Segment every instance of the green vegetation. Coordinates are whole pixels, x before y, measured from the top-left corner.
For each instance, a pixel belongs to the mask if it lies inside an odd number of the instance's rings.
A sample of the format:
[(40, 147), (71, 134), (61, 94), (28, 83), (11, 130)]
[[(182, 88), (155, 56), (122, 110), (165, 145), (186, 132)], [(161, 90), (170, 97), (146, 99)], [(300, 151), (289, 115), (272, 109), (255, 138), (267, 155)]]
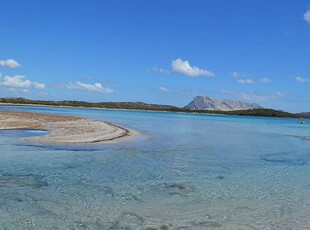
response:
[(305, 112), (301, 113), (296, 114), (301, 117), (310, 117), (310, 112)]
[(140, 102), (101, 102), (93, 103), (81, 101), (67, 101), (69, 100), (61, 101), (52, 101), (34, 100), (30, 100), (23, 98), (0, 98), (0, 103), (16, 104), (17, 106), (18, 104), (25, 105), (38, 105), (59, 106), (82, 107), (106, 108), (117, 109), (126, 109), (149, 110), (155, 110), (162, 111), (178, 109), (177, 107), (166, 105), (148, 104)]
[(0, 103), (4, 104), (23, 105), (36, 105), (59, 106), (82, 107), (102, 108), (119, 109), (133, 109), (140, 110), (157, 111), (180, 112), (190, 113), (213, 114), (238, 115), (243, 116), (251, 116), (274, 117), (305, 118), (310, 118), (310, 114), (305, 113), (301, 114), (294, 114), (286, 112), (270, 109), (252, 109), (248, 110), (226, 111), (197, 110), (191, 110), (168, 105), (148, 104), (140, 102), (101, 102), (93, 103), (81, 101), (52, 101), (34, 100), (30, 100), (23, 98), (0, 98)]

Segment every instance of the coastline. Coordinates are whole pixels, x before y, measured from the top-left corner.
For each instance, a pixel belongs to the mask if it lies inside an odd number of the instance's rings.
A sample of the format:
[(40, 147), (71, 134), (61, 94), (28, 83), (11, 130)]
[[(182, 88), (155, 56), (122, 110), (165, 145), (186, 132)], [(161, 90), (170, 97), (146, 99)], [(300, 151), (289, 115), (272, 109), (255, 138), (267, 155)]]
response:
[(112, 143), (124, 140), (127, 140), (137, 135), (139, 133), (137, 132), (109, 122), (94, 120), (81, 117), (46, 114), (27, 112), (0, 110), (0, 130), (43, 130), (48, 131), (48, 135), (34, 137), (22, 138), (22, 140), (34, 142), (54, 144), (79, 144)]
[(301, 120), (299, 119), (309, 120), (310, 118), (310, 117), (303, 117), (279, 116), (254, 115), (234, 114), (226, 113), (229, 112), (234, 112), (232, 111), (224, 111), (217, 113), (213, 113), (209, 111), (203, 112), (199, 112), (194, 110), (185, 112), (186, 111), (179, 111), (159, 110), (137, 109), (114, 108), (95, 107), (93, 106), (81, 106), (59, 105), (50, 105), (38, 104), (34, 104), (10, 103), (6, 103), (0, 102), (0, 107), (3, 106), (18, 106), (41, 107), (45, 107), (66, 108), (87, 109), (109, 110), (126, 111), (139, 111), (157, 113), (169, 113), (186, 114), (199, 115), (218, 116), (216, 115), (227, 116), (248, 117), (256, 117), (267, 118), (284, 119), (282, 118), (288, 119)]

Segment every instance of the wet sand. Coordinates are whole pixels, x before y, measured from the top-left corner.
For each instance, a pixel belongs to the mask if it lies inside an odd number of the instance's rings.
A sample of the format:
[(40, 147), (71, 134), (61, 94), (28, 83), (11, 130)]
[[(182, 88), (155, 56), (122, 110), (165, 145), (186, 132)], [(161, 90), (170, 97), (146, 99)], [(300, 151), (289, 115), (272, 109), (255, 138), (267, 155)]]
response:
[(0, 130), (15, 129), (43, 130), (49, 131), (48, 135), (35, 137), (23, 138), (23, 140), (36, 142), (49, 143), (63, 143), (72, 144), (95, 143), (111, 143), (129, 138), (137, 135), (137, 132), (108, 122), (94, 120), (80, 117), (45, 114), (25, 112), (7, 111), (0, 110)]

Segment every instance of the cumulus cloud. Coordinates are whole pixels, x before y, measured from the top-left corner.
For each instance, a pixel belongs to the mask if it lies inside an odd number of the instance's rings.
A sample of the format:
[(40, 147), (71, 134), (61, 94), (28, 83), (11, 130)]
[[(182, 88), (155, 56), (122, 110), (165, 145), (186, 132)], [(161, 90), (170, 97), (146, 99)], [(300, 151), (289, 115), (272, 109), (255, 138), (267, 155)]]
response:
[(36, 89), (45, 89), (45, 84), (37, 82), (33, 82), (27, 79), (26, 80), (26, 76), (20, 75), (16, 75), (12, 77), (8, 76), (6, 76), (2, 79), (4, 80), (0, 82), (0, 85), (13, 88), (28, 88), (32, 87)]
[(255, 82), (251, 79), (240, 79), (236, 81), (239, 83), (242, 84), (252, 84)]
[(232, 77), (237, 78), (241, 76), (241, 74), (239, 72), (233, 71), (232, 70), (231, 75)]
[(162, 86), (159, 88), (160, 91), (166, 93), (170, 92), (171, 91), (167, 88)]
[(310, 82), (310, 78), (304, 78), (300, 76), (297, 76), (296, 79), (298, 82), (303, 83)]
[(189, 61), (178, 58), (178, 59), (172, 61), (172, 70), (173, 72), (183, 74), (192, 77), (202, 76), (206, 76), (211, 77), (216, 75), (212, 72), (208, 70), (204, 69), (200, 69), (199, 67), (193, 66), (190, 65)]
[(31, 87), (31, 83), (32, 84), (30, 80), (25, 79), (26, 77), (22, 75), (16, 75), (12, 77), (8, 76), (5, 76), (3, 80), (5, 80), (4, 81), (0, 83), (0, 85), (6, 86), (9, 87), (28, 88)]
[(310, 24), (310, 10), (308, 10), (304, 15), (304, 20)]
[(45, 84), (43, 83), (36, 82), (32, 82), (32, 86), (36, 89), (41, 90), (45, 89)]
[[(254, 82), (253, 78), (255, 78), (254, 76), (250, 74), (251, 75), (244, 73), (245, 74), (235, 71), (233, 71), (229, 73), (233, 78), (237, 78), (237, 82), (241, 84), (253, 84)], [(257, 79), (258, 82), (263, 83), (269, 83), (273, 81), (270, 78), (266, 77), (262, 77), (259, 79)]]
[(39, 91), (39, 92), (36, 94), (40, 96), (44, 96), (44, 97), (49, 95), (51, 95), (43, 91)]
[(103, 88), (102, 84), (100, 83), (89, 84), (80, 82), (80, 81), (75, 82), (77, 83), (71, 83), (70, 81), (68, 85), (67, 83), (67, 88), (71, 90), (79, 90), (91, 92), (108, 93), (113, 93), (113, 90), (109, 88)]
[(161, 68), (153, 67), (149, 69), (146, 71), (151, 72), (159, 72), (167, 74), (171, 73), (171, 71)]
[(236, 98), (238, 98), (242, 100), (254, 101), (258, 102), (265, 101), (273, 100), (279, 98), (281, 98), (285, 96), (285, 94), (280, 92), (273, 92), (267, 93), (263, 92), (243, 91), (235, 91), (225, 90), (221, 90), (221, 93), (228, 94)]
[(268, 83), (272, 82), (272, 80), (266, 77), (262, 77), (259, 81), (261, 83)]
[(16, 88), (9, 88), (8, 91), (11, 92), (16, 92)]
[(212, 77), (216, 75), (212, 72), (208, 70), (204, 69), (200, 69), (199, 67), (190, 65), (189, 61), (178, 58), (178, 59), (172, 61), (171, 64), (171, 70), (168, 70), (160, 68), (154, 67), (148, 70), (149, 71), (161, 72), (162, 73), (168, 74), (172, 73), (181, 74), (191, 77), (196, 77), (203, 76)]
[(12, 68), (16, 68), (21, 66), (16, 60), (12, 59), (9, 59), (5, 60), (0, 60), (0, 66)]
[(246, 92), (240, 92), (240, 95), (242, 99), (249, 100), (260, 101), (264, 101), (271, 100), (283, 97), (286, 95), (280, 92), (264, 93)]

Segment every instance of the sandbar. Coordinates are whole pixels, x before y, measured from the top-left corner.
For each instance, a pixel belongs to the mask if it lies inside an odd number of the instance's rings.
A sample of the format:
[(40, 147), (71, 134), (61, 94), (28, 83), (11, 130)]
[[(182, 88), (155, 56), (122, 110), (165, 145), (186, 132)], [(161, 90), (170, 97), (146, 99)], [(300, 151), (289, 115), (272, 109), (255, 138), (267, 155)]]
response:
[(0, 130), (22, 129), (37, 130), (44, 130), (48, 131), (48, 135), (25, 138), (22, 140), (35, 142), (59, 144), (75, 144), (98, 143), (114, 143), (114, 142), (130, 138), (138, 134), (136, 131), (122, 127), (118, 125), (103, 121), (95, 120), (81, 117), (46, 114), (27, 112), (0, 110)]

